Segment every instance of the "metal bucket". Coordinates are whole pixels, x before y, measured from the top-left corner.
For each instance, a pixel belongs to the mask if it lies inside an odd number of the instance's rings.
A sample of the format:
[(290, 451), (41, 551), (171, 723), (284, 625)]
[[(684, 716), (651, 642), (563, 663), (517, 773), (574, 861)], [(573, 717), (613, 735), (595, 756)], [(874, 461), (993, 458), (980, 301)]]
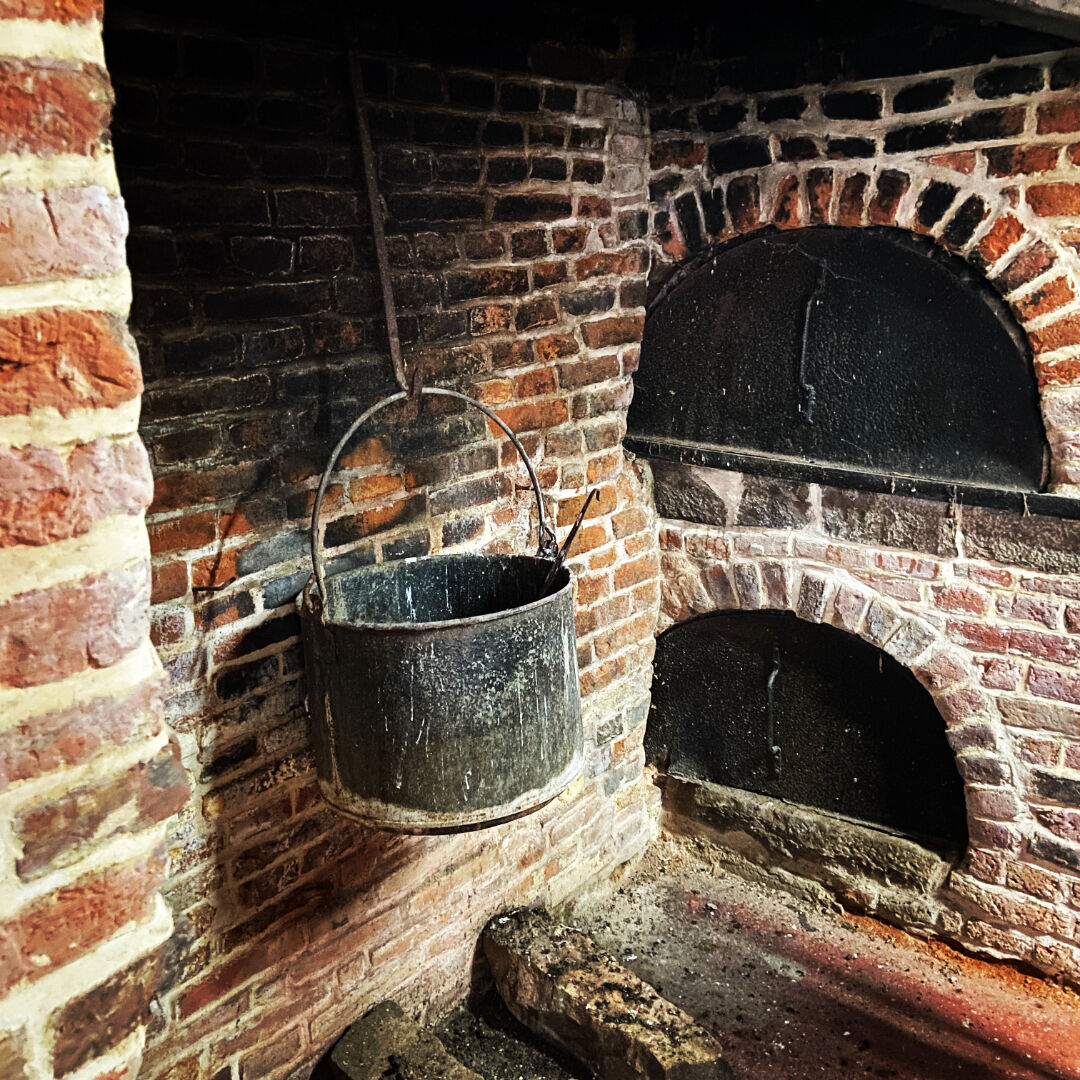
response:
[(318, 532), (320, 505), (331, 473), (347, 441), (374, 412), (407, 396), (402, 392), (382, 400), (356, 420), (338, 443), (320, 483), (312, 517), (313, 574), (299, 601), (308, 683), (307, 695), (320, 788), (328, 802), (349, 816), (375, 826), (413, 832), (454, 831), (493, 824), (538, 808), (561, 792), (582, 770), (582, 738), (572, 584), (568, 570), (560, 568), (550, 589), (542, 595), (555, 552), (554, 536), (546, 523), (538, 480), (517, 438), (493, 412), (467, 396), (438, 388), (423, 388), (422, 394), (456, 397), (482, 410), (511, 438), (530, 474), (539, 512), (540, 547), (537, 556), (446, 555), (416, 558), (325, 575)]

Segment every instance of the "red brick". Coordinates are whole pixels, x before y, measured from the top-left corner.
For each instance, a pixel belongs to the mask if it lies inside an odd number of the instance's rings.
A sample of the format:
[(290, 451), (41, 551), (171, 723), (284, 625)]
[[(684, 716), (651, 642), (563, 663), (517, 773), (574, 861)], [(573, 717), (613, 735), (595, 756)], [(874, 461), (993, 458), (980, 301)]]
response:
[(172, 552), (198, 549), (213, 543), (217, 534), (217, 511), (205, 511), (147, 525), (151, 552), (155, 555)]
[(173, 739), (152, 761), (138, 764), (107, 782), (81, 787), (15, 815), (14, 832), (23, 850), (15, 866), (21, 879), (29, 880), (71, 860), (70, 853), (88, 840), (101, 841), (113, 835), (145, 828), (178, 812), (186, 802), (189, 792), (186, 774), (180, 762), (179, 747)]
[(688, 139), (662, 140), (654, 144), (650, 152), (650, 165), (654, 170), (672, 166), (687, 168), (702, 164), (705, 158), (705, 145)]
[(1000, 287), (1003, 292), (1011, 292), (1030, 282), (1051, 268), (1057, 261), (1056, 255), (1049, 246), (1041, 242), (1037, 242), (1024, 249), (1003, 269), (996, 275)]
[(1075, 216), (1080, 214), (1080, 184), (1072, 183), (1054, 183), (1048, 184), (1033, 185), (1027, 188), (1026, 195), (1027, 203), (1038, 216)]
[(538, 359), (548, 362), (574, 355), (578, 352), (578, 344), (572, 336), (561, 334), (553, 334), (536, 340), (535, 346)]
[(799, 183), (797, 175), (782, 178), (779, 182), (773, 216), (773, 223), (781, 228), (797, 228), (802, 224), (799, 200)]
[(155, 647), (159, 648), (180, 643), (187, 636), (187, 629), (186, 620), (183, 612), (171, 611), (154, 611), (150, 629), (150, 638)]
[(88, 992), (81, 994), (53, 1013), (50, 1026), (55, 1034), (53, 1054), (54, 1069), (57, 1075), (66, 1075), (92, 1058), (106, 1053), (139, 1027), (150, 1019), (150, 1004), (162, 976), (163, 954), (159, 950), (131, 964)]
[(586, 478), (589, 485), (594, 485), (600, 481), (614, 477), (618, 472), (623, 459), (622, 451), (618, 449), (613, 451), (597, 455), (590, 458), (587, 464)]
[(514, 308), (508, 304), (486, 304), (469, 309), (469, 327), (470, 333), (477, 336), (491, 333), (504, 332), (512, 328), (514, 319)]
[(979, 244), (978, 250), (983, 259), (990, 264), (995, 263), (1025, 235), (1025, 229), (1021, 222), (1009, 213), (996, 220)]
[(505, 404), (512, 398), (513, 384), (509, 378), (499, 378), (473, 384), (471, 392), (482, 403), (490, 405), (500, 405)]
[[(1012, 619), (1041, 623), (1052, 629), (1058, 625), (1060, 608), (1058, 603), (1041, 597), (1017, 596), (1012, 602), (1007, 613)], [(1073, 632), (1077, 627), (1070, 627), (1066, 617), (1066, 628)], [(1001, 606), (999, 601), (999, 609), (1003, 610)]]
[(567, 277), (567, 267), (565, 262), (554, 261), (536, 264), (533, 268), (533, 278), (535, 287), (540, 289), (563, 282)]
[(985, 593), (977, 589), (956, 585), (951, 586), (936, 586), (932, 589), (935, 607), (954, 613), (983, 614), (988, 608), (988, 599)]
[(127, 220), (121, 197), (111, 195), (102, 187), (91, 186), (38, 192), (10, 190), (0, 193), (0, 285), (75, 277), (94, 277), (112, 274), (124, 269)]
[(103, 0), (0, 0), (0, 18), (21, 18), (39, 20), (50, 20), (66, 23), (77, 21), (101, 20), (103, 12)]
[(1027, 630), (1013, 629), (1010, 635), (1009, 652), (1062, 664), (1074, 665), (1080, 652), (1080, 641), (1066, 636)]
[(1060, 152), (1060, 146), (1041, 144), (993, 148), (986, 151), (988, 163), (989, 176), (1029, 175), (1040, 172), (1051, 171), (1055, 169)]
[(1037, 112), (1037, 132), (1041, 134), (1074, 132), (1080, 130), (1080, 102), (1072, 99), (1040, 105)]
[(648, 554), (628, 563), (617, 566), (614, 575), (613, 584), (616, 592), (656, 577), (659, 572), (658, 560), (654, 554)]
[(932, 155), (919, 159), (933, 165), (969, 175), (973, 172), (977, 163), (977, 156), (975, 151), (957, 151), (943, 154)]
[(42, 59), (32, 60), (0, 59), (0, 152), (40, 154), (60, 152), (87, 155), (103, 144), (107, 131), (112, 102), (112, 93), (105, 71), (96, 65)]
[(279, 949), (274, 948), (275, 941), (264, 940), (246, 950), (232, 953), (225, 961), (204, 978), (188, 988), (179, 998), (179, 1017), (185, 1018), (219, 999), (258, 973), (271, 967), (275, 958), (281, 955)]
[(576, 207), (575, 216), (581, 219), (605, 219), (611, 216), (612, 206), (609, 199), (593, 195), (579, 195), (576, 200)]
[(38, 685), (64, 678), (85, 669), (111, 666), (147, 638), (149, 626), (149, 566), (145, 564), (131, 570), (119, 570), (85, 578), (78, 582), (24, 593), (0, 606), (0, 684), (21, 687)]
[(577, 259), (574, 264), (575, 275), (578, 281), (611, 274), (627, 275), (641, 272), (646, 268), (643, 253), (638, 250), (628, 250), (626, 251), (602, 251)]
[(869, 177), (864, 174), (855, 174), (845, 179), (840, 193), (835, 224), (851, 227), (856, 227), (862, 224), (867, 189), (869, 184)]
[(589, 234), (589, 228), (581, 225), (572, 227), (556, 227), (552, 232), (552, 237), (554, 249), (557, 254), (571, 254), (583, 251), (587, 242)]
[(28, 779), (60, 768), (82, 764), (104, 746), (119, 746), (157, 733), (161, 726), (161, 686), (158, 680), (151, 678), (125, 696), (96, 698), (60, 711), (34, 717), (0, 732), (0, 790), (17, 781)]
[(154, 897), (165, 873), (166, 859), (164, 853), (156, 853), (146, 861), (85, 876), (31, 903), (0, 927), (0, 993), (25, 979), (33, 980), (75, 959), (131, 922), (144, 920), (150, 913)]
[(136, 438), (119, 441), (100, 439), (76, 446), (65, 458), (49, 447), (0, 448), (0, 548), (21, 544), (38, 545), (82, 535), (102, 518), (114, 514), (137, 514), (144, 509), (151, 495), (151, 477), (145, 449)]
[(1029, 673), (1028, 686), (1029, 692), (1038, 696), (1058, 700), (1080, 705), (1080, 676), (1034, 666)]
[(149, 509), (152, 513), (191, 508), (200, 504), (216, 502), (223, 497), (251, 490), (260, 479), (264, 467), (256, 463), (239, 465), (217, 465), (212, 468), (197, 472), (177, 472), (155, 477), (153, 501)]
[(401, 490), (403, 486), (402, 477), (386, 474), (362, 477), (349, 482), (349, 497), (352, 502), (357, 503), (377, 498)]
[(584, 324), (581, 329), (587, 346), (594, 349), (602, 349), (614, 347), (623, 344), (634, 344), (640, 341), (644, 326), (644, 315), (618, 316)]
[(824, 224), (830, 221), (829, 209), (833, 190), (833, 171), (826, 169), (815, 169), (810, 171), (807, 177), (807, 195), (810, 212), (810, 224)]
[(951, 641), (977, 649), (995, 652), (1005, 652), (1008, 648), (1010, 633), (1009, 628), (970, 621), (950, 620), (947, 624), (947, 632)]
[(634, 507), (616, 514), (612, 520), (614, 535), (618, 538), (623, 538), (642, 531), (648, 527), (648, 517), (644, 510)]
[(894, 224), (900, 203), (910, 184), (910, 179), (906, 174), (893, 170), (889, 170), (878, 176), (875, 192), (869, 206), (868, 216), (871, 224), (882, 225)]
[[(380, 438), (367, 438), (360, 440), (343, 454), (340, 460), (340, 468), (352, 469), (390, 462), (390, 452)], [(289, 482), (297, 482), (322, 472), (322, 467), (311, 462), (309, 472), (306, 459), (302, 475), (283, 476)]]
[(615, 355), (604, 355), (587, 359), (580, 359), (570, 363), (558, 365), (559, 383), (565, 389), (578, 389), (584, 386), (591, 385), (617, 378), (621, 372), (619, 358)]
[(604, 525), (594, 525), (581, 528), (577, 534), (570, 550), (570, 557), (581, 555), (605, 544), (611, 539)]
[(490, 347), (492, 367), (498, 368), (517, 367), (526, 366), (534, 361), (532, 340), (518, 338), (511, 341), (493, 342)]
[[(617, 499), (615, 488), (609, 484), (596, 489), (598, 493), (587, 510), (585, 521), (611, 512), (616, 508)], [(556, 524), (561, 527), (573, 524), (585, 503), (586, 495), (580, 495), (563, 499), (559, 501), (556, 513)]]
[(157, 604), (186, 595), (188, 588), (188, 571), (187, 564), (182, 561), (176, 561), (153, 567), (150, 604)]
[(977, 661), (978, 665), (982, 669), (981, 684), (989, 689), (1008, 690), (1014, 690), (1019, 687), (1022, 675), (1022, 668), (1014, 662), (996, 658), (991, 659), (981, 659)]
[(877, 552), (874, 557), (874, 565), (887, 573), (895, 573), (908, 577), (913, 577), (928, 580), (939, 577), (941, 572), (941, 564), (933, 559), (912, 556), (891, 552)]
[(1033, 351), (1038, 354), (1074, 345), (1080, 344), (1080, 315), (1071, 315), (1036, 330), (1030, 332), (1029, 337)]
[[(561, 399), (521, 405), (499, 410), (498, 415), (515, 433), (540, 430), (551, 427), (556, 427), (568, 421), (569, 413), (567, 403)], [(489, 422), (493, 434), (503, 435), (494, 423)]]
[(51, 407), (65, 415), (78, 408), (114, 407), (137, 396), (142, 388), (137, 356), (119, 319), (96, 312), (66, 311), (54, 309), (0, 319), (0, 355), (5, 361), (0, 367), (0, 415), (27, 414), (33, 409)]
[(762, 223), (760, 213), (760, 194), (757, 178), (753, 176), (741, 176), (729, 181), (726, 193), (726, 201), (732, 225), (738, 232), (748, 232), (760, 227)]
[(541, 368), (516, 376), (513, 380), (514, 391), (517, 398), (522, 399), (542, 396), (554, 393), (557, 387), (554, 371), (549, 368)]
[(1069, 278), (1059, 277), (1028, 294), (1013, 303), (1013, 309), (1019, 321), (1027, 321), (1046, 314), (1061, 307), (1075, 299), (1075, 293)]

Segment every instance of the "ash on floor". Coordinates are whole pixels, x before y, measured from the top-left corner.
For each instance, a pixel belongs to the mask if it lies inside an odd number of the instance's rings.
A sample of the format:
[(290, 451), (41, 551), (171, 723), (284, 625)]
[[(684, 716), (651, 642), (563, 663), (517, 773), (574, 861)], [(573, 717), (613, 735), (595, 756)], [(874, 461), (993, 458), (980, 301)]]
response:
[(450, 1053), (465, 1065), (489, 1080), (588, 1080), (589, 1073), (573, 1062), (559, 1056), (510, 1015), (493, 989), (473, 1003), (461, 1005), (439, 1024), (435, 1032)]
[(716, 1034), (736, 1077), (775, 1077), (779, 1080), (850, 1080), (862, 1076), (893, 1080), (1073, 1080), (1080, 1078), (1080, 994), (1009, 965), (975, 959), (938, 942), (923, 941), (874, 920), (828, 909), (750, 884), (724, 870), (708, 845), (664, 833), (651, 847), (636, 874), (612, 895), (580, 901), (569, 919), (634, 972)]

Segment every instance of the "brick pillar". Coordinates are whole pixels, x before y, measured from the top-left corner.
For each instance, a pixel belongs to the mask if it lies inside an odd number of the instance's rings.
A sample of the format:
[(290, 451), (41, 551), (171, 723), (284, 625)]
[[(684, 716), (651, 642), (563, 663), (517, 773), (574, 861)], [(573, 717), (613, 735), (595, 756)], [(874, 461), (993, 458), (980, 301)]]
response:
[(34, 1080), (56, 1077), (133, 1079), (138, 1069), (150, 1000), (158, 985), (172, 917), (157, 892), (167, 866), (165, 819), (184, 805), (188, 787), (161, 711), (162, 669), (149, 640), (149, 552), (143, 513), (152, 493), (147, 457), (136, 431), (142, 387), (138, 359), (124, 325), (130, 297), (124, 246), (127, 223), (109, 148), (108, 125), (112, 100), (101, 44), (101, 0), (0, 0), (0, 1077)]

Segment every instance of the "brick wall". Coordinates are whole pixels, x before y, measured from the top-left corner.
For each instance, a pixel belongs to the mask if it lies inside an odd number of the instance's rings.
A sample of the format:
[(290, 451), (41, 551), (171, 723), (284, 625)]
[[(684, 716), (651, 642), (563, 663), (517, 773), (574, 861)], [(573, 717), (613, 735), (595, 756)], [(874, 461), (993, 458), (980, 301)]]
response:
[(103, 66), (99, 3), (8, 0), (0, 6), (0, 799), (0, 1075), (38, 1080), (71, 1074), (134, 1080), (142, 1051), (149, 998), (160, 971), (172, 919), (158, 892), (167, 866), (165, 820), (186, 801), (186, 779), (161, 713), (162, 671), (148, 638), (150, 567), (143, 513), (152, 493), (149, 462), (136, 432), (141, 384), (138, 357), (124, 325), (130, 298), (124, 251), (126, 220), (107, 139), (112, 94)]
[[(1072, 520), (859, 492), (655, 462), (656, 499), (662, 518), (663, 627), (696, 614), (723, 609), (779, 608), (859, 634), (911, 666), (937, 700), (966, 787), (971, 841), (964, 863), (947, 881), (935, 911), (883, 912), (903, 925), (931, 928), (973, 948), (1022, 959), (1050, 972), (1080, 979), (1080, 709), (1077, 524)], [(844, 26), (815, 37), (817, 51), (778, 52), (765, 42), (751, 63), (691, 56), (658, 38), (651, 103), (650, 174), (653, 294), (680, 263), (713, 244), (763, 228), (888, 226), (928, 235), (981, 270), (1006, 299), (1029, 340), (1052, 459), (1052, 491), (1076, 496), (1080, 390), (1075, 380), (1080, 309), (1080, 168), (1080, 55), (1053, 42), (974, 23), (969, 35), (930, 34), (917, 19), (893, 28), (896, 40), (845, 37)], [(856, 902), (874, 911), (873, 896)]]
[(649, 282), (656, 289), (674, 264), (709, 245), (768, 226), (785, 229), (811, 225), (896, 227), (927, 235), (979, 268), (1007, 300), (1031, 345), (1052, 462), (1052, 491), (1076, 495), (1080, 473), (1080, 360), (1080, 288), (1077, 220), (1080, 215), (1080, 98), (1080, 55), (1056, 51), (971, 66), (892, 73), (896, 66), (879, 62), (883, 75), (865, 78), (857, 55), (829, 86), (774, 83), (767, 92), (748, 93), (728, 86), (704, 98), (678, 98), (676, 89), (651, 110), (650, 173), (652, 228), (660, 261)]
[[(630, 859), (651, 835), (654, 800), (640, 776), (657, 601), (656, 523), (641, 482), (619, 448), (644, 316), (645, 129), (636, 103), (567, 71), (524, 59), (508, 45), (500, 71), (474, 53), (488, 47), (467, 34), (453, 58), (405, 48), (385, 24), (364, 31), (364, 63), (406, 362), (430, 383), (462, 389), (496, 408), (527, 445), (561, 538), (591, 487), (600, 495), (574, 547), (587, 774), (558, 802), (521, 821), (457, 837), (406, 837), (364, 829), (329, 810), (318, 795), (309, 746), (295, 596), (310, 571), (306, 533), (313, 493), (332, 444), (350, 420), (392, 385), (344, 55), (332, 6), (262, 5), (259, 20), (116, 0), (108, 5), (105, 42), (119, 101), (114, 132), (121, 183), (132, 221), (129, 254), (136, 289), (132, 323), (148, 377), (142, 428), (157, 481), (149, 523), (154, 578), (153, 637), (173, 681), (167, 704), (195, 790), (171, 832), (172, 872), (166, 893), (178, 923), (144, 1076), (296, 1076), (368, 1005), (391, 994), (413, 1009), (435, 1012), (466, 990), (478, 926), (505, 905), (558, 900)], [(392, 418), (358, 437), (329, 489), (325, 542), (330, 556), (353, 565), (445, 550), (534, 551), (532, 491), (507, 439), (494, 440), (484, 418), (434, 402), (415, 420)], [(619, 47), (617, 30), (599, 43)]]

